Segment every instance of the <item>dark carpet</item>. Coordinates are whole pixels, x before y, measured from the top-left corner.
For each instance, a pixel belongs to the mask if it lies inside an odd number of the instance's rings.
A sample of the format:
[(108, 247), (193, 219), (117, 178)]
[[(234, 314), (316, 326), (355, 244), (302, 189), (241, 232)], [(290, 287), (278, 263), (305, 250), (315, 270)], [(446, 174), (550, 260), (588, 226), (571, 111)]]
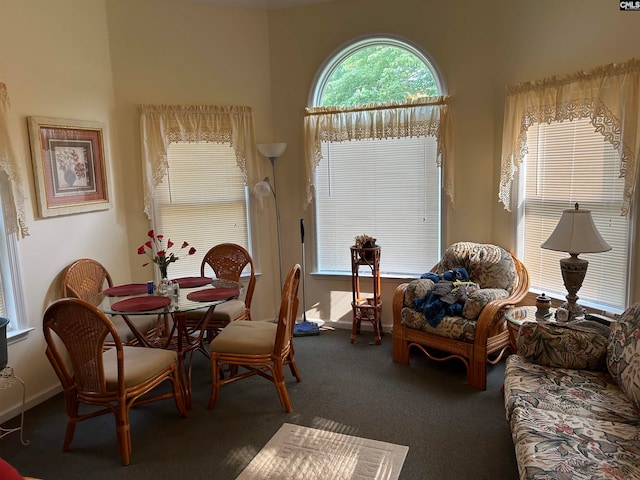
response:
[[(211, 411), (206, 408), (210, 392), (210, 368), (208, 359), (197, 353), (194, 365), (193, 406), (187, 419), (180, 418), (171, 399), (136, 408), (131, 412), (132, 450), (131, 465), (123, 467), (117, 452), (113, 417), (108, 415), (80, 423), (77, 427), (71, 452), (62, 453), (62, 444), (66, 423), (62, 396), (58, 395), (28, 411), (25, 418), (25, 438), (31, 442), (29, 446), (21, 446), (18, 433), (0, 439), (0, 454), (23, 474), (48, 480), (183, 479), (233, 480), (284, 422), (408, 446), (409, 450), (400, 478), (406, 480), (517, 479), (517, 468), (500, 390), (504, 369), (503, 363), (490, 367), (487, 391), (479, 391), (467, 386), (464, 366), (458, 360), (442, 363), (431, 362), (419, 352), (412, 353), (411, 367), (392, 363), (392, 334), (386, 333), (380, 346), (370, 345), (372, 334), (364, 331), (355, 344), (349, 342), (350, 331), (328, 329), (317, 336), (295, 338), (296, 358), (303, 380), (298, 384), (287, 369), (287, 385), (295, 412), (287, 415), (280, 404), (273, 384), (258, 376), (222, 387), (220, 400)], [(3, 426), (15, 425), (17, 418)]]

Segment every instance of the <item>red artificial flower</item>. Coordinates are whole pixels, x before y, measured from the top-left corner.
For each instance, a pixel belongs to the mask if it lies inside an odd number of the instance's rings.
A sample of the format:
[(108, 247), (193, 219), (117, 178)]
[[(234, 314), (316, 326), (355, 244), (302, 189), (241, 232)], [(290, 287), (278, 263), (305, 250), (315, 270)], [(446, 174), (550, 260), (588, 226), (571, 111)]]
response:
[[(174, 246), (174, 242), (169, 239), (167, 241), (166, 247), (162, 250), (162, 241), (165, 235), (156, 235), (154, 230), (148, 230), (148, 236), (150, 239), (137, 249), (138, 254), (146, 254), (151, 261), (142, 265), (145, 266), (152, 262), (158, 265), (163, 276), (166, 276), (168, 265), (180, 259), (175, 253), (168, 251)], [(195, 247), (191, 247), (186, 254), (193, 255), (196, 251)], [(181, 250), (188, 247), (189, 243), (185, 241), (182, 244)], [(150, 249), (147, 252), (146, 248)]]

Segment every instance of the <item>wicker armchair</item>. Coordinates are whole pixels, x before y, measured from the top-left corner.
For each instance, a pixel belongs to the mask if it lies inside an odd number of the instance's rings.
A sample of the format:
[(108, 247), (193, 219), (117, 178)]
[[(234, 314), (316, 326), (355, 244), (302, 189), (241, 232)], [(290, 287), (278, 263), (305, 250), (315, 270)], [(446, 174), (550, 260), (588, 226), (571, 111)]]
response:
[[(174, 398), (178, 411), (183, 417), (187, 416), (177, 365), (177, 355), (173, 351), (152, 348), (123, 346), (115, 327), (98, 308), (80, 299), (66, 298), (53, 302), (44, 313), (43, 331), (47, 346), (46, 354), (63, 387), (68, 421), (62, 450), (68, 451), (74, 436), (76, 423), (104, 414), (114, 414), (116, 421), (117, 442), (123, 466), (130, 464), (131, 440), (129, 413), (130, 407), (162, 399)], [(79, 408), (81, 403), (102, 408), (90, 410), (81, 414)], [(163, 389), (159, 392), (150, 393), (165, 382), (171, 383), (171, 389)], [(105, 349), (105, 339), (109, 334), (114, 340), (114, 345)], [(60, 341), (65, 348), (60, 349)]]
[[(97, 306), (102, 299), (101, 292), (105, 289), (113, 286), (112, 278), (105, 267), (94, 259), (83, 258), (75, 261), (63, 271), (61, 285), (61, 298), (78, 298)], [(133, 333), (125, 321), (121, 316), (109, 317), (123, 342), (129, 346), (138, 343)], [(154, 330), (158, 323), (158, 315), (137, 315), (128, 320), (134, 323), (139, 332), (148, 332)], [(114, 340), (108, 335), (106, 342), (111, 344)]]
[(528, 292), (529, 278), (526, 268), (515, 256), (495, 245), (461, 242), (449, 246), (439, 263), (431, 271), (440, 274), (458, 268), (465, 268), (469, 275), (469, 280), (476, 283), (480, 288), (469, 295), (461, 315), (446, 315), (435, 325), (426, 318), (423, 311), (416, 310), (416, 300), (423, 298), (434, 288), (434, 281), (427, 279), (420, 279), (399, 285), (395, 291), (393, 299), (393, 360), (398, 363), (409, 364), (410, 350), (415, 347), (432, 360), (442, 361), (458, 358), (466, 365), (468, 384), (482, 390), (486, 389), (487, 363), (498, 363), (509, 345), (509, 335), (503, 311), (521, 301)]

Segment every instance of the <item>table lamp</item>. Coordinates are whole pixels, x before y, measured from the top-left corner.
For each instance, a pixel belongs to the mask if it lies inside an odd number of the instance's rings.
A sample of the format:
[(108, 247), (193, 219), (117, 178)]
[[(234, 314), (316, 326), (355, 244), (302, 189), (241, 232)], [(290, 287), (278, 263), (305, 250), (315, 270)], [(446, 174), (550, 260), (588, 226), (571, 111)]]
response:
[(581, 253), (595, 253), (608, 251), (612, 248), (603, 238), (598, 231), (593, 221), (590, 210), (580, 209), (577, 202), (574, 209), (565, 209), (555, 229), (546, 241), (542, 243), (541, 248), (569, 253), (571, 257), (560, 260), (561, 271), (565, 287), (568, 292), (566, 296), (567, 301), (560, 306), (569, 310), (569, 320), (580, 318), (584, 317), (584, 308), (577, 304), (578, 297), (577, 293), (581, 287), (587, 271), (588, 261), (577, 257)]

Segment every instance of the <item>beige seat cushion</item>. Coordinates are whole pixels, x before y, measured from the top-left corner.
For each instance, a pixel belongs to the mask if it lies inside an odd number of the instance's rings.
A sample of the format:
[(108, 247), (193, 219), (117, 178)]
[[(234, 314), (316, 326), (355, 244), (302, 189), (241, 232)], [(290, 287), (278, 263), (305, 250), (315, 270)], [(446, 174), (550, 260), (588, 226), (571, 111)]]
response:
[[(158, 320), (158, 315), (130, 315), (129, 320), (135, 325), (139, 332), (143, 334), (156, 327)], [(119, 333), (122, 343), (128, 343), (136, 338), (122, 316), (118, 315), (108, 317)], [(113, 338), (109, 334), (106, 340), (107, 343), (113, 343)]]
[[(159, 372), (177, 361), (177, 355), (175, 351), (158, 348), (137, 347), (125, 346), (123, 348), (124, 358), (125, 388), (137, 385), (151, 378)], [(107, 390), (117, 390), (117, 376), (116, 347), (107, 349), (103, 355), (105, 378), (107, 386)]]
[(257, 321), (235, 321), (226, 326), (213, 340), (210, 345), (210, 352), (227, 353), (250, 354), (268, 354), (273, 352), (277, 329), (277, 323)]
[(215, 307), (212, 317), (213, 321), (222, 321), (229, 322), (237, 318), (244, 318), (246, 309), (244, 302), (241, 300), (235, 299), (223, 303)]

